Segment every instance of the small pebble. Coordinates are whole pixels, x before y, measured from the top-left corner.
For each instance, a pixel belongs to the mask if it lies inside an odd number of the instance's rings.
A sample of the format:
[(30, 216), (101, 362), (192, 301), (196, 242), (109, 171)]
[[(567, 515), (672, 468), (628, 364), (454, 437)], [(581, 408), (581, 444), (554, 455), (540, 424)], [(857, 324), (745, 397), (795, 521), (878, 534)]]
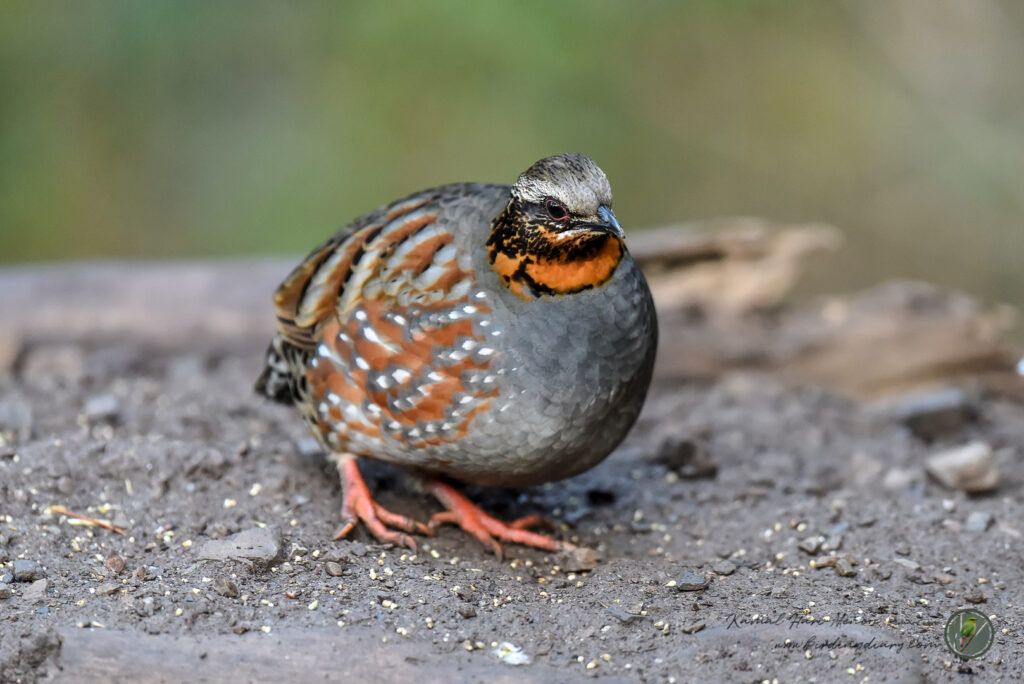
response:
[(12, 441), (22, 443), (29, 441), (32, 431), (33, 417), (31, 408), (28, 404), (12, 400), (2, 400), (0, 404), (0, 446)]
[(897, 491), (905, 488), (919, 480), (921, 477), (920, 469), (890, 468), (884, 476), (881, 483), (883, 488), (888, 491)]
[(839, 576), (846, 577), (851, 577), (856, 575), (856, 571), (849, 560), (844, 557), (837, 560), (835, 567), (836, 572)]
[(22, 592), (22, 596), (25, 601), (31, 601), (42, 600), (46, 598), (46, 594), (49, 587), (49, 582), (45, 579), (38, 579), (30, 584), (27, 589)]
[(987, 602), (987, 598), (980, 589), (976, 587), (973, 587), (964, 594), (964, 600), (973, 604), (977, 604)]
[(696, 591), (706, 589), (708, 585), (708, 580), (702, 576), (691, 572), (684, 573), (677, 581), (676, 589), (680, 591)]
[(597, 566), (600, 560), (600, 555), (595, 551), (591, 549), (583, 547), (580, 547), (559, 553), (556, 558), (555, 563), (567, 572), (579, 572), (592, 570)]
[(981, 533), (986, 531), (991, 525), (993, 521), (992, 514), (986, 511), (974, 511), (968, 515), (964, 528), (967, 532), (976, 533)]
[(822, 550), (827, 552), (830, 551), (837, 551), (841, 548), (843, 540), (842, 535), (830, 535), (821, 546)]
[(344, 570), (344, 566), (340, 563), (335, 561), (329, 561), (325, 563), (325, 570), (326, 574), (333, 577), (337, 577), (342, 575)]
[(472, 605), (468, 604), (463, 604), (458, 607), (457, 611), (461, 617), (467, 619), (475, 617), (476, 613), (475, 609)]
[(813, 555), (817, 553), (820, 548), (823, 541), (824, 540), (818, 535), (806, 538), (798, 543), (798, 548), (808, 554)]
[(904, 558), (896, 558), (894, 562), (909, 571), (916, 571), (920, 570), (920, 565), (916, 562), (912, 560)]
[(88, 398), (85, 403), (83, 413), (86, 420), (90, 423), (116, 423), (120, 417), (121, 406), (119, 398), (115, 395), (106, 392), (106, 394), (96, 395)]
[(727, 576), (732, 574), (736, 569), (736, 565), (728, 561), (721, 561), (712, 565), (712, 571), (717, 574)]
[(39, 579), (43, 577), (43, 572), (41, 567), (38, 562), (32, 560), (18, 559), (13, 562), (13, 580), (19, 582), (31, 582)]
[(117, 556), (111, 556), (106, 561), (106, 567), (115, 574), (119, 574), (125, 569), (125, 561), (121, 558)]
[(705, 622), (698, 622), (681, 628), (682, 633), (691, 634), (701, 631), (705, 628)]
[(236, 598), (239, 594), (238, 586), (231, 580), (224, 577), (217, 577), (214, 582), (213, 587), (214, 591), (219, 595), (229, 598)]
[(0, 583), (0, 599), (8, 599), (11, 595), (11, 591), (10, 586), (6, 583)]
[(957, 434), (976, 417), (976, 410), (970, 397), (960, 388), (951, 387), (935, 389), (905, 395), (888, 404), (885, 411), (903, 423), (917, 437), (926, 441), (932, 441)]
[(997, 487), (1000, 479), (991, 447), (985, 442), (973, 442), (963, 446), (934, 454), (926, 460), (926, 471), (947, 488), (960, 490), (970, 493), (977, 493), (989, 491)]

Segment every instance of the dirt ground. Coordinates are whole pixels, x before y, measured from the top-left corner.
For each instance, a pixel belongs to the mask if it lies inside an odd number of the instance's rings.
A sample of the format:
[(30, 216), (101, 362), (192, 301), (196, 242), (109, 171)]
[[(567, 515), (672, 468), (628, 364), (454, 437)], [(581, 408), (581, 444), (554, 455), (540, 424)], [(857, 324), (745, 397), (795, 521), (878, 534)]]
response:
[[(937, 435), (913, 429), (896, 414), (758, 372), (736, 371), (705, 381), (659, 375), (637, 427), (605, 463), (572, 480), (519, 492), (470, 489), (472, 496), (500, 518), (542, 513), (558, 525), (555, 534), (596, 550), (601, 561), (507, 546), (502, 562), (454, 527), (421, 541), (418, 553), (376, 544), (361, 528), (349, 540), (333, 541), (341, 495), (336, 477), (291, 410), (261, 400), (250, 391), (272, 326), (266, 299), (281, 268), (276, 264), (202, 267), (245, 284), (230, 293), (171, 266), (160, 277), (181, 281), (151, 299), (137, 296), (145, 269), (105, 267), (6, 269), (0, 280), (0, 434), (0, 681), (396, 681), (573, 681), (596, 678), (618, 681), (948, 681), (977, 673), (979, 681), (1019, 681), (1024, 674), (1024, 499), (1024, 405), (982, 394)], [(924, 472), (927, 457), (974, 441), (991, 446), (1000, 480), (993, 492), (971, 496), (942, 486)], [(942, 632), (948, 616), (965, 606), (983, 610), (996, 629), (995, 643), (984, 657), (963, 664), (944, 647)], [(384, 506), (424, 520), (438, 507), (396, 470), (370, 464), (363, 467)], [(125, 533), (77, 524), (64, 510), (108, 521)], [(665, 340), (687, 335), (684, 325), (662, 326)], [(66, 293), (65, 309), (41, 303)]]

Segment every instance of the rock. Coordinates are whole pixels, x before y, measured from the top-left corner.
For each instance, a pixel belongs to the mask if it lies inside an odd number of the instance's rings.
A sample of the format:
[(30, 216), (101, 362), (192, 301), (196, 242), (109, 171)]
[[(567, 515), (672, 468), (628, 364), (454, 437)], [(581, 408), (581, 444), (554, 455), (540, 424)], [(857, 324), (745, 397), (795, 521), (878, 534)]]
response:
[(927, 459), (926, 469), (929, 474), (949, 489), (956, 489), (971, 493), (976, 493), (990, 491), (998, 486), (999, 477), (991, 447), (983, 442), (974, 442), (951, 450), (936, 453)]
[(688, 634), (692, 634), (703, 630), (705, 626), (705, 622), (698, 622), (687, 626), (682, 627), (681, 630), (684, 633)]
[(232, 581), (224, 577), (217, 577), (214, 582), (213, 587), (214, 591), (219, 595), (229, 598), (234, 598), (238, 597), (239, 593), (237, 585)]
[(882, 482), (882, 487), (888, 491), (895, 491), (903, 489), (918, 481), (921, 476), (919, 469), (890, 468), (883, 477)]
[(836, 573), (840, 576), (845, 577), (851, 577), (856, 575), (856, 570), (854, 569), (850, 560), (844, 557), (837, 560), (835, 566)]
[(106, 559), (106, 567), (115, 574), (119, 574), (125, 569), (125, 561), (118, 556), (114, 555)]
[(806, 538), (798, 543), (798, 548), (808, 554), (813, 555), (817, 553), (821, 546), (824, 540), (820, 535), (817, 535)]
[(9, 598), (11, 595), (11, 590), (8, 584), (4, 583), (0, 583), (0, 600)]
[(155, 566), (140, 566), (134, 573), (134, 578), (145, 581), (152, 581), (162, 574), (162, 568)]
[(977, 533), (981, 533), (986, 531), (991, 525), (993, 521), (993, 515), (986, 511), (974, 511), (968, 515), (964, 528), (966, 532)]
[(28, 442), (31, 437), (33, 422), (33, 415), (29, 405), (19, 401), (8, 399), (0, 401), (0, 448), (6, 444)]
[(651, 462), (663, 465), (679, 477), (684, 479), (713, 478), (717, 473), (717, 466), (705, 448), (695, 441), (677, 436), (669, 436), (661, 441), (650, 458)]
[(690, 572), (686, 572), (677, 580), (676, 587), (678, 591), (697, 591), (706, 589), (708, 585), (708, 580), (704, 577), (695, 573)]
[(562, 552), (557, 555), (554, 562), (564, 570), (568, 572), (575, 572), (588, 571), (594, 569), (598, 564), (600, 560), (600, 555), (595, 551), (591, 549), (583, 547), (577, 547), (577, 548)]
[(159, 609), (159, 604), (156, 604), (152, 597), (146, 597), (139, 601), (135, 601), (133, 605), (137, 614), (141, 617), (152, 617)]
[(717, 574), (727, 576), (732, 574), (736, 569), (736, 565), (728, 561), (721, 561), (712, 565), (712, 571)]
[(465, 619), (472, 618), (476, 616), (476, 612), (474, 607), (470, 604), (461, 604), (457, 609), (458, 614)]
[(49, 586), (48, 580), (44, 579), (38, 579), (30, 584), (29, 586), (22, 594), (25, 601), (35, 601), (44, 600)]
[(840, 535), (830, 535), (821, 546), (821, 550), (826, 552), (833, 551), (837, 551), (842, 547), (843, 537)]
[(86, 399), (83, 410), (83, 416), (87, 422), (91, 424), (102, 423), (117, 423), (120, 417), (121, 405), (120, 400), (116, 395), (109, 393), (93, 396)]
[(344, 570), (344, 566), (340, 563), (335, 561), (329, 561), (325, 563), (325, 570), (326, 574), (332, 577), (336, 577), (341, 576)]
[(13, 564), (13, 580), (19, 582), (29, 582), (38, 580), (43, 577), (43, 572), (42, 568), (38, 562), (32, 560), (16, 559)]
[(987, 598), (980, 589), (976, 587), (973, 587), (964, 593), (964, 600), (973, 604), (977, 604), (987, 602)]
[(224, 539), (206, 541), (198, 550), (198, 557), (205, 560), (253, 562), (268, 565), (278, 559), (281, 554), (281, 544), (279, 532), (270, 527), (254, 527), (237, 533)]
[(893, 562), (899, 565), (907, 570), (911, 572), (919, 571), (921, 566), (916, 562), (912, 560), (903, 558), (896, 558)]
[(977, 411), (973, 400), (961, 388), (949, 387), (908, 394), (882, 404), (875, 405), (876, 409), (902, 423), (918, 438), (929, 442), (959, 434), (967, 424), (976, 419)]

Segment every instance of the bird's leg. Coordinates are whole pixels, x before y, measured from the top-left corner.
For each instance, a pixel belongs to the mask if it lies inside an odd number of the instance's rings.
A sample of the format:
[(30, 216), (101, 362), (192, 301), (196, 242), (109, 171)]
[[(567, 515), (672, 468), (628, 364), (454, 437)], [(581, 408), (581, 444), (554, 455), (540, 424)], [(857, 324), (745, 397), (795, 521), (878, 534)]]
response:
[(434, 514), (428, 524), (431, 529), (435, 529), (442, 524), (451, 523), (459, 526), (496, 554), (500, 560), (503, 556), (502, 548), (498, 540), (516, 543), (550, 551), (557, 551), (575, 549), (574, 545), (532, 532), (525, 529), (546, 522), (539, 516), (528, 516), (508, 524), (504, 523), (485, 513), (477, 506), (451, 486), (436, 479), (429, 479), (424, 482), (426, 487), (447, 510)]
[(388, 528), (394, 528), (410, 533), (432, 534), (432, 529), (421, 523), (387, 510), (374, 501), (357, 465), (357, 458), (354, 454), (343, 452), (328, 455), (328, 459), (335, 463), (340, 477), (343, 493), (343, 501), (341, 513), (342, 526), (334, 537), (335, 540), (343, 538), (353, 530), (359, 521), (363, 522), (374, 537), (380, 541), (393, 543), (417, 551), (416, 542), (408, 535)]

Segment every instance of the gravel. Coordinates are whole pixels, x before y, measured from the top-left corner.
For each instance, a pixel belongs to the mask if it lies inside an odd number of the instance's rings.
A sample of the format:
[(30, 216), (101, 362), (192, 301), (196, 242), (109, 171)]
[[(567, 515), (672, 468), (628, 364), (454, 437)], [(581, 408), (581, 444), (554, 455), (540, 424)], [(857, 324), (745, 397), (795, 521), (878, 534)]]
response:
[[(502, 520), (540, 513), (557, 526), (554, 535), (597, 552), (600, 561), (506, 545), (502, 562), (450, 525), (420, 540), (419, 553), (376, 543), (362, 528), (335, 542), (340, 500), (337, 478), (320, 454), (296, 448), (305, 430), (292, 412), (250, 394), (265, 339), (205, 344), (199, 335), (186, 349), (107, 340), (27, 343), (13, 372), (0, 373), (0, 401), (18, 401), (33, 414), (31, 435), (0, 452), (0, 582), (8, 585), (0, 616), (0, 680), (145, 678), (154, 674), (279, 681), (377, 674), (389, 682), (416, 676), (478, 681), (579, 681), (599, 676), (614, 681), (772, 681), (811, 681), (862, 680), (947, 680), (957, 668), (940, 638), (945, 621), (956, 609), (976, 605), (992, 617), (998, 639), (985, 658), (970, 665), (988, 681), (1014, 681), (1024, 666), (1023, 569), (1018, 559), (1024, 514), (1024, 408), (982, 396), (956, 442), (923, 440), (899, 421), (813, 388), (793, 388), (761, 374), (734, 374), (715, 382), (658, 380), (636, 431), (604, 464), (566, 482), (515, 492), (466, 488), (467, 495)], [(889, 468), (922, 473), (928, 458), (972, 443), (985, 444), (1000, 473), (992, 491), (967, 492), (921, 476), (892, 491), (881, 486)], [(423, 521), (438, 509), (400, 471), (378, 464), (360, 464), (381, 505)], [(86, 401), (108, 391), (121, 399), (116, 421), (81, 421)], [(893, 648), (855, 647), (790, 649), (813, 638), (821, 645), (836, 638), (901, 645)], [(492, 654), (503, 641), (522, 649), (531, 664), (509, 669)], [(45, 510), (56, 504), (93, 519), (116, 521), (124, 535)], [(809, 537), (822, 541), (813, 556), (797, 546)], [(673, 444), (671, 467), (653, 456)], [(690, 468), (697, 456), (714, 467)]]

